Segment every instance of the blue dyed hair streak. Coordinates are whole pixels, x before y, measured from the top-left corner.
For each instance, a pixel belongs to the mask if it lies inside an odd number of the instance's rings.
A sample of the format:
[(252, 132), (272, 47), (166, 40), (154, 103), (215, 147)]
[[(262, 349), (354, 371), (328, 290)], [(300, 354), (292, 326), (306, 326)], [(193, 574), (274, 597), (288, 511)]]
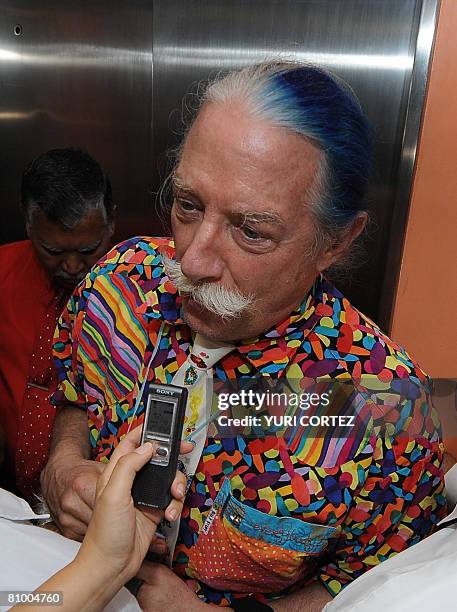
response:
[(312, 199), (312, 211), (324, 236), (335, 236), (352, 222), (359, 212), (365, 210), (364, 196), (371, 171), (372, 149), (372, 132), (369, 124), (354, 93), (345, 82), (324, 70), (311, 65), (280, 61), (265, 63), (247, 67), (231, 73), (211, 83), (204, 94), (202, 102), (220, 102), (240, 100), (254, 116), (308, 138), (323, 152), (323, 162), (313, 190)]

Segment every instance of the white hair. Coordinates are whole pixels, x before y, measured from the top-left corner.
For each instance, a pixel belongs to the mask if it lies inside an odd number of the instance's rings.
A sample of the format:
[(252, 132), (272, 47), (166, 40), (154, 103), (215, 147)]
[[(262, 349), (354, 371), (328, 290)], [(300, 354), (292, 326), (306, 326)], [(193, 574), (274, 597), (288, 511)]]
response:
[(237, 288), (233, 289), (229, 289), (218, 283), (214, 282), (194, 282), (183, 274), (180, 263), (173, 259), (169, 258), (166, 254), (162, 254), (162, 258), (164, 269), (167, 275), (181, 294), (190, 296), (197, 303), (209, 311), (219, 316), (224, 319), (234, 319), (239, 317), (254, 304), (254, 295), (243, 295)]

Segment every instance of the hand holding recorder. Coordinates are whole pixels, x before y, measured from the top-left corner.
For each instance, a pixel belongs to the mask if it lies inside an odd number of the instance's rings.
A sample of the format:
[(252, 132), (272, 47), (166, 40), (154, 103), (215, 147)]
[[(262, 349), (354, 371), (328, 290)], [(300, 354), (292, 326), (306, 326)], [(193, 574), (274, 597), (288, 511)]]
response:
[[(114, 452), (108, 465), (98, 480), (95, 509), (82, 545), (75, 559), (69, 564), (38, 588), (38, 591), (62, 590), (64, 594), (63, 610), (102, 610), (120, 588), (136, 574), (146, 554), (158, 524), (164, 514), (161, 509), (141, 510), (135, 507), (131, 493), (132, 486), (137, 472), (153, 457), (156, 450), (152, 444), (148, 443), (138, 446), (141, 435), (141, 428), (136, 428), (124, 438)], [(171, 520), (180, 513), (183, 501), (185, 488), (185, 476), (177, 472), (171, 487), (172, 500), (165, 510), (165, 516)], [(192, 448), (191, 444), (182, 443), (181, 453), (187, 452)], [(22, 609), (21, 605), (13, 609)]]
[[(99, 479), (94, 513), (81, 548), (81, 553), (87, 557), (98, 556), (100, 562), (110, 565), (113, 572), (126, 573), (126, 580), (135, 574), (145, 556), (157, 527), (164, 514), (163, 510), (153, 509), (144, 511), (135, 507), (132, 499), (131, 490), (137, 472), (154, 457), (156, 450), (153, 445), (147, 442), (138, 447), (142, 428), (135, 428), (121, 442), (114, 452), (109, 463)], [(173, 521), (181, 511), (185, 490), (185, 476), (178, 472), (175, 476), (171, 490), (173, 498), (165, 510), (165, 516)]]
[(171, 486), (176, 473), (187, 400), (187, 389), (178, 386), (150, 383), (145, 390), (143, 398), (145, 407), (144, 418), (141, 436), (141, 444), (148, 442), (152, 443), (155, 449), (154, 455), (150, 460), (140, 471), (135, 479), (132, 490), (132, 496), (136, 504), (143, 508), (154, 508), (165, 509), (172, 501), (172, 495)]

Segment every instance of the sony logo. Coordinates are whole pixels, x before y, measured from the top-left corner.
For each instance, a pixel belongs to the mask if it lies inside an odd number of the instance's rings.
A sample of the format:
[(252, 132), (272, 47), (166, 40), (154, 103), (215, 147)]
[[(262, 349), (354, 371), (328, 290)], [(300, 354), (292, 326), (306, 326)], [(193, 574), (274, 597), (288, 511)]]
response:
[(169, 395), (173, 396), (175, 394), (171, 391), (169, 391), (165, 389), (155, 389), (155, 392), (158, 394), (162, 394)]

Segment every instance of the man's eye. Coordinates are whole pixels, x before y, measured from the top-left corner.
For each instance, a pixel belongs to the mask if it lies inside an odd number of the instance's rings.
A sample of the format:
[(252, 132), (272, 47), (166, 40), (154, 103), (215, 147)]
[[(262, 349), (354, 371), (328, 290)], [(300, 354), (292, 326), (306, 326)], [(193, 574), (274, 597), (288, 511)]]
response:
[(196, 209), (196, 207), (192, 202), (178, 198), (175, 197), (175, 202), (181, 211), (186, 212), (194, 212)]
[(47, 252), (45, 253), (47, 253), (52, 256), (58, 256), (62, 254), (64, 252), (60, 250), (52, 250), (45, 247), (42, 248)]
[(99, 247), (99, 244), (97, 247), (86, 250), (79, 250), (78, 252), (82, 255), (91, 255), (95, 253)]
[(244, 225), (240, 228), (244, 235), (247, 239), (253, 241), (262, 239), (263, 237), (259, 232), (252, 228), (246, 225)]

